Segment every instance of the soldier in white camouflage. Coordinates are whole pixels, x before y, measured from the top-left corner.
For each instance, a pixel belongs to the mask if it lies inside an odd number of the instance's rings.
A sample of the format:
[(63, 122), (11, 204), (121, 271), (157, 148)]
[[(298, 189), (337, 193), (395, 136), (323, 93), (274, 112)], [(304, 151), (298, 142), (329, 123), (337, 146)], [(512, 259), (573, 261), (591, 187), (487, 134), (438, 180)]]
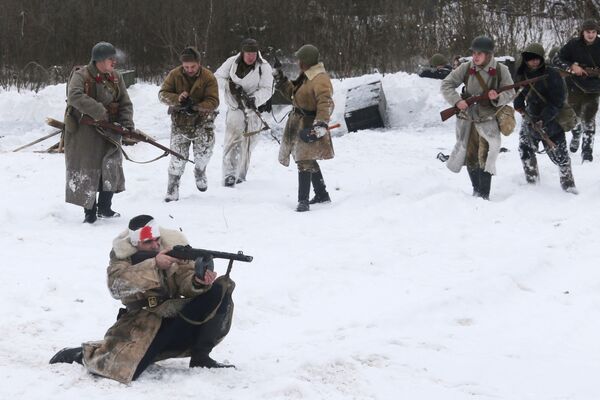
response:
[[(170, 71), (159, 92), (159, 100), (168, 106), (172, 121), (170, 148), (176, 152), (185, 156), (189, 154), (190, 145), (192, 145), (195, 165), (194, 171), (197, 189), (202, 192), (207, 190), (207, 184), (206, 167), (212, 155), (215, 141), (214, 134), (214, 120), (219, 103), (218, 86), (216, 78), (211, 71), (201, 66), (200, 62), (201, 58), (200, 53), (194, 47), (188, 47), (179, 55), (182, 65)], [(168, 171), (168, 184), (165, 202), (178, 201), (180, 179), (184, 172), (186, 162), (172, 155)]]

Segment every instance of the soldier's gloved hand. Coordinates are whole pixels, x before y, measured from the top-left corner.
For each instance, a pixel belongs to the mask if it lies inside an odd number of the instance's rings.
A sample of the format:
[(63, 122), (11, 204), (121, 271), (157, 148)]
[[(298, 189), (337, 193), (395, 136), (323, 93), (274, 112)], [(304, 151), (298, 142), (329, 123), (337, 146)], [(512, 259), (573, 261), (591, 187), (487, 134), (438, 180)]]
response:
[(256, 101), (254, 97), (248, 97), (246, 101), (246, 104), (247, 108), (254, 109), (256, 109)]
[(278, 84), (282, 82), (287, 79), (284, 74), (282, 70), (278, 68), (275, 69), (274, 68), (272, 74), (277, 85)]
[(212, 275), (206, 272), (214, 272), (214, 263), (212, 257), (198, 257), (195, 261), (195, 266), (194, 264), (195, 272), (195, 279), (205, 284), (209, 284), (213, 282), (207, 283), (207, 279)]
[(312, 131), (317, 138), (320, 138), (326, 135), (328, 131), (328, 124), (322, 121), (317, 121), (319, 122), (315, 122), (312, 128)]

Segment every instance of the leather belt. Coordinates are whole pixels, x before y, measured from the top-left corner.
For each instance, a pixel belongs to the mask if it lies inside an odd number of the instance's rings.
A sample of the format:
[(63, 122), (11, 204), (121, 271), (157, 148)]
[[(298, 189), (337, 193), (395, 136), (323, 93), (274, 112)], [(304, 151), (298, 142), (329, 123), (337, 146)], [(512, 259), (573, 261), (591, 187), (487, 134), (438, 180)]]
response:
[(293, 107), (293, 111), (298, 114), (300, 115), (312, 117), (316, 117), (316, 111), (311, 111), (307, 110), (297, 107)]
[(149, 308), (151, 309), (156, 307), (165, 302), (168, 298), (156, 296), (149, 296), (148, 298), (136, 301), (126, 304), (127, 311), (136, 311), (145, 308)]

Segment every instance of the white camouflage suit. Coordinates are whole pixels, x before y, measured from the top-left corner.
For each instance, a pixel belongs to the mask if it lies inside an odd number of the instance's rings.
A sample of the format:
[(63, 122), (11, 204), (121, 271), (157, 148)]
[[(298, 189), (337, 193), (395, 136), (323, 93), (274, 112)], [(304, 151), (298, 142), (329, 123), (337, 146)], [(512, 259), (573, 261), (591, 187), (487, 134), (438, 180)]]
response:
[(239, 85), (249, 97), (254, 97), (256, 108), (269, 100), (272, 94), (273, 79), (271, 66), (261, 56), (259, 52), (253, 69), (243, 78), (238, 77), (236, 73), (239, 63), (243, 62), (241, 53), (231, 57), (224, 62), (215, 73), (225, 91), (225, 101), (228, 107), (226, 118), (226, 130), (224, 140), (222, 169), (224, 181), (229, 176), (235, 177), (236, 182), (245, 181), (252, 152), (258, 140), (258, 134), (247, 137), (242, 136), (244, 132), (254, 132), (263, 128), (262, 122), (253, 110), (240, 108), (238, 101), (231, 92), (229, 81)]

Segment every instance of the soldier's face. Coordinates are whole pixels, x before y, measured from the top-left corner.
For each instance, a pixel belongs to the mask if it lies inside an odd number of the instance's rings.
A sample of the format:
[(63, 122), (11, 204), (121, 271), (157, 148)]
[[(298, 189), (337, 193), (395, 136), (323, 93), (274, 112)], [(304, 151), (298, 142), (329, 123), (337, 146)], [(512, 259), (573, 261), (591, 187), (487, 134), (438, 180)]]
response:
[(534, 58), (527, 61), (526, 60), (527, 67), (532, 70), (534, 70), (540, 67), (541, 61), (541, 59), (539, 58)]
[(591, 44), (594, 42), (598, 34), (596, 30), (584, 30), (583, 32), (583, 36), (586, 43)]
[(488, 63), (487, 62), (487, 53), (483, 52), (475, 51), (472, 54), (473, 63), (478, 66), (483, 66)]
[(158, 251), (160, 248), (159, 238), (155, 238), (153, 239), (148, 240), (141, 242), (139, 242), (136, 247), (138, 251)]
[(104, 60), (96, 62), (96, 66), (100, 73), (112, 73), (114, 70), (117, 64), (116, 57), (111, 57)]
[(246, 65), (253, 65), (257, 58), (257, 53), (255, 52), (244, 52), (243, 55), (243, 60)]
[(189, 76), (193, 76), (197, 74), (200, 68), (200, 63), (196, 62), (190, 62), (184, 61), (186, 62), (182, 62), (182, 65), (186, 74)]

